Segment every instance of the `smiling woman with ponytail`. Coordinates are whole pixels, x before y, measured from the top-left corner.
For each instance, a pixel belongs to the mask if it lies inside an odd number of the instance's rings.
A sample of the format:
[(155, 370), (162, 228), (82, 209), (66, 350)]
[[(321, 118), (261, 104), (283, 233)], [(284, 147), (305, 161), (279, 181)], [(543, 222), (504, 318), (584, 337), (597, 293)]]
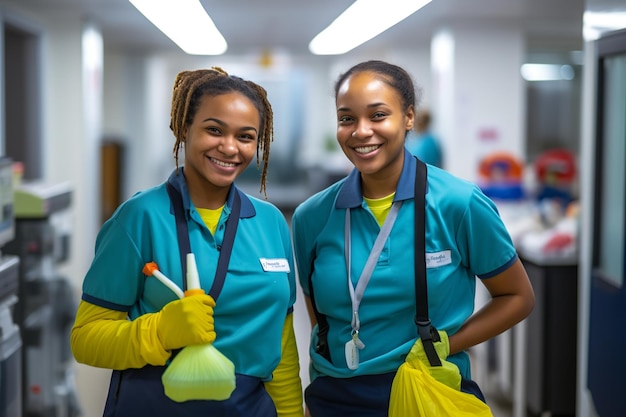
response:
[[(408, 72), (399, 66), (381, 61), (366, 61), (355, 65), (339, 76), (335, 85), (336, 135), (339, 146), (355, 167), (348, 176), (314, 195), (297, 207), (292, 218), (293, 238), (299, 276), (313, 327), (310, 350), (312, 383), (305, 390), (306, 405), (312, 417), (388, 417), (391, 390), (396, 372), (403, 362), (433, 357), (445, 364), (432, 372), (433, 376), (448, 386), (484, 399), (478, 385), (472, 380), (468, 349), (493, 337), (515, 325), (529, 314), (534, 304), (533, 290), (510, 237), (493, 203), (474, 185), (413, 157), (405, 146), (407, 134), (414, 128), (417, 100), (414, 85)], [(491, 299), (483, 309), (473, 314), (477, 281), (490, 293)], [(399, 416), (415, 416), (408, 409), (399, 409)]]

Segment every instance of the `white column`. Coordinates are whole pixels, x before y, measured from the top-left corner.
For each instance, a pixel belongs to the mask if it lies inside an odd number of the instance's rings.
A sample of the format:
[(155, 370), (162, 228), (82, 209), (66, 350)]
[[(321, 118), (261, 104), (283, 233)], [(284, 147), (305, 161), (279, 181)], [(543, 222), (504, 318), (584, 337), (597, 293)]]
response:
[[(506, 151), (518, 158), (521, 162), (525, 162), (525, 102), (524, 85), (519, 71), (525, 56), (525, 45), (522, 31), (516, 28), (484, 27), (450, 27), (439, 30), (431, 40), (433, 130), (441, 139), (444, 155), (444, 168), (458, 176), (474, 182), (478, 181), (478, 168), (481, 158), (494, 151)], [(501, 367), (495, 379), (500, 391), (510, 395), (513, 401), (513, 416), (518, 417), (525, 416), (525, 359), (524, 352), (525, 328), (523, 324), (495, 338)], [(486, 387), (494, 383), (486, 379), (487, 343), (474, 347), (472, 351), (477, 365), (473, 371), (475, 378)], [(477, 291), (476, 308), (480, 308), (489, 298), (481, 291)]]
[[(78, 295), (81, 291), (82, 280), (91, 261), (98, 225), (100, 175), (99, 147), (101, 135), (102, 101), (102, 38), (98, 28), (86, 23), (78, 13), (74, 15), (57, 15), (44, 17), (46, 26), (44, 56), (45, 114), (44, 152), (45, 180), (52, 183), (69, 181), (73, 190), (71, 211), (72, 215), (71, 246), (70, 263), (61, 266), (63, 274), (71, 280)], [(102, 413), (110, 371), (82, 365), (76, 367), (76, 385), (79, 402), (85, 417), (95, 417)]]
[(491, 151), (509, 151), (519, 158), (524, 160), (525, 140), (525, 101), (523, 81), (519, 72), (525, 53), (523, 34), (519, 29), (494, 28), (486, 27), (443, 28), (436, 33), (431, 42), (433, 101), (434, 129), (439, 135), (443, 144), (445, 164), (444, 168), (461, 177), (473, 181), (477, 180), (477, 169), (480, 158)]

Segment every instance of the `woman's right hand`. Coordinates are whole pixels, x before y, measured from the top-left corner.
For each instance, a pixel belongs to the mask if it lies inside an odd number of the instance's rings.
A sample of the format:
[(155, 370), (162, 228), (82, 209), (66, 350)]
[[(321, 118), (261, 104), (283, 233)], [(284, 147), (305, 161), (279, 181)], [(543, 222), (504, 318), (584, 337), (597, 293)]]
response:
[(424, 364), (430, 373), (436, 380), (456, 390), (460, 390), (461, 378), (459, 369), (454, 363), (447, 361), (450, 351), (448, 334), (444, 331), (438, 331), (439, 336), (439, 340), (432, 342), (435, 350), (441, 362), (441, 366), (431, 366), (430, 362), (426, 353), (421, 339), (418, 339), (413, 346), (406, 359), (407, 362), (418, 361)]
[(214, 342), (216, 335), (214, 328), (213, 308), (215, 304), (214, 298), (206, 294), (200, 294), (198, 295), (193, 295), (168, 303), (158, 314), (157, 334), (164, 348), (168, 350), (175, 349), (194, 344), (205, 344)]

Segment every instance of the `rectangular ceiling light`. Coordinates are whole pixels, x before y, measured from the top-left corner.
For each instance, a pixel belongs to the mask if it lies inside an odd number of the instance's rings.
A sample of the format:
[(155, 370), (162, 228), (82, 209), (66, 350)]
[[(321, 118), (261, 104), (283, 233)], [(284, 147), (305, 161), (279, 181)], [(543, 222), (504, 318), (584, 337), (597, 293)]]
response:
[(522, 65), (520, 71), (523, 78), (527, 81), (545, 81), (572, 80), (574, 77), (574, 70), (570, 65), (548, 64), (527, 63)]
[(216, 55), (223, 54), (227, 48), (226, 41), (215, 25), (211, 18), (204, 9), (199, 0), (129, 0), (142, 14), (186, 53), (194, 55)]
[(345, 53), (366, 42), (408, 17), (430, 2), (431, 0), (375, 0), (357, 0), (340, 15), (325, 29), (317, 35), (309, 44), (309, 50), (315, 55), (336, 55)]

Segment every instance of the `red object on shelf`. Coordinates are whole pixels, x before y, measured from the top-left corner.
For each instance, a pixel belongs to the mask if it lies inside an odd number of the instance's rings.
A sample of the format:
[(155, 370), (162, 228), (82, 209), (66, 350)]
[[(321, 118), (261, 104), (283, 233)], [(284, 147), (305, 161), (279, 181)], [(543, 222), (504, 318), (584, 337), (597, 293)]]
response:
[(557, 233), (548, 240), (545, 245), (543, 249), (548, 252), (557, 251), (561, 250), (573, 244), (575, 240), (571, 234)]
[(479, 169), (479, 174), (485, 182), (492, 183), (502, 183), (521, 182), (523, 171), (523, 164), (513, 155), (507, 152), (493, 152), (484, 157), (480, 162)]
[(571, 152), (565, 149), (553, 149), (541, 153), (535, 162), (535, 169), (538, 180), (542, 183), (550, 185), (567, 185), (573, 182), (576, 176), (576, 164), (574, 156)]

